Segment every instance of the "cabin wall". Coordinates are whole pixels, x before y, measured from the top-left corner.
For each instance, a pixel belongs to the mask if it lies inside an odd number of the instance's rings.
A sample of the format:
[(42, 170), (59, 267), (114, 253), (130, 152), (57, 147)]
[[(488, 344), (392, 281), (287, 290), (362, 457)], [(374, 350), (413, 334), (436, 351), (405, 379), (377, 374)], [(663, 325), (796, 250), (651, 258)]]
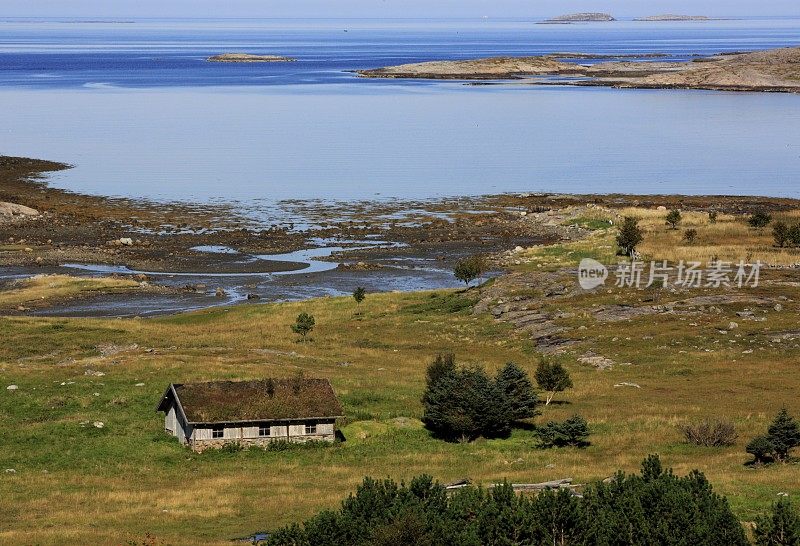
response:
[[(266, 446), (270, 443), (276, 441), (304, 442), (311, 441), (335, 441), (335, 421), (331, 419), (315, 421), (283, 423), (276, 422), (260, 423), (249, 423), (245, 425), (228, 425), (223, 428), (223, 438), (213, 438), (213, 427), (201, 426), (194, 428), (188, 436), (190, 445), (194, 451), (201, 452), (206, 449), (222, 447), (227, 444), (234, 443), (247, 447), (252, 446)], [(270, 436), (259, 436), (259, 426), (270, 426)], [(316, 433), (306, 434), (306, 424), (316, 424)]]

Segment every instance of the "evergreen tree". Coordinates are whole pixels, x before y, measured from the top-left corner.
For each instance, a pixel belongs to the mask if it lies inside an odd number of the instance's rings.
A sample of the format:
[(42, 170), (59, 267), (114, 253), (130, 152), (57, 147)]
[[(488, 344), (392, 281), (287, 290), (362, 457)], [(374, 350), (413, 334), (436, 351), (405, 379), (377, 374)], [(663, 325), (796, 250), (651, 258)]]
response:
[(756, 546), (800, 546), (800, 518), (789, 501), (782, 499), (772, 507), (772, 513), (770, 517), (763, 516), (758, 518), (753, 532)]
[(765, 464), (772, 461), (776, 450), (775, 446), (770, 437), (766, 436), (761, 436), (755, 438), (748, 443), (746, 447), (746, 452), (754, 456), (753, 464), (759, 465), (761, 464)]
[(556, 393), (573, 387), (573, 383), (567, 370), (559, 362), (551, 361), (544, 359), (539, 364), (535, 373), (536, 382), (541, 390), (548, 392), (545, 405), (549, 405)]
[(357, 304), (358, 305), (359, 305), (363, 302), (366, 297), (366, 292), (365, 288), (361, 287), (357, 287), (354, 291), (352, 295)]
[(791, 449), (800, 446), (800, 425), (789, 414), (786, 408), (783, 408), (772, 422), (768, 429), (768, 435), (775, 447), (775, 454), (779, 460), (784, 461), (788, 458)]
[(513, 420), (520, 420), (536, 416), (536, 408), (538, 401), (527, 373), (514, 363), (510, 361), (498, 374), (496, 378), (497, 386), (509, 402)]
[(790, 229), (787, 224), (781, 221), (779, 221), (774, 224), (773, 229), (773, 236), (776, 246), (782, 248), (787, 245), (790, 240)]
[(307, 335), (315, 328), (315, 321), (314, 316), (304, 312), (299, 314), (294, 324), (290, 325), (293, 332), (301, 336), (301, 340), (305, 340)]
[(667, 214), (666, 219), (666, 223), (671, 226), (671, 229), (677, 229), (678, 224), (681, 222), (682, 218), (681, 212), (677, 209), (673, 209)]
[(620, 228), (616, 240), (619, 249), (619, 253), (626, 256), (630, 256), (634, 252), (636, 248), (643, 240), (643, 233), (641, 229), (638, 225), (638, 220), (632, 217), (625, 217), (623, 223)]

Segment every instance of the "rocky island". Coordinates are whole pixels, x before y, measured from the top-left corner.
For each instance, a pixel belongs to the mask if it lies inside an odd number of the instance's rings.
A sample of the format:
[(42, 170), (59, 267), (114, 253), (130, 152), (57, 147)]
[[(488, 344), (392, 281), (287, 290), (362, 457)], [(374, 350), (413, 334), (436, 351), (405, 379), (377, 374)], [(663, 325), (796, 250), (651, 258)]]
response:
[(691, 62), (633, 61), (617, 60), (592, 64), (583, 64), (567, 61), (562, 53), (531, 57), (498, 57), (472, 60), (438, 61), (402, 65), (356, 72), (362, 77), (382, 78), (458, 79), (465, 80), (493, 80), (516, 79), (531, 85), (607, 86), (633, 88), (695, 89), (735, 91), (800, 92), (800, 47), (792, 47), (746, 53), (725, 54), (696, 58)]
[(210, 57), (206, 60), (210, 62), (237, 63), (252, 63), (275, 62), (291, 62), (297, 60), (292, 58), (282, 56), (270, 55), (261, 55), (242, 53), (227, 53)]
[(663, 15), (658, 15), (636, 18), (633, 20), (640, 22), (668, 22), (711, 21), (712, 18), (705, 16), (682, 15), (670, 14), (661, 14)]
[(564, 15), (552, 18), (538, 23), (539, 24), (569, 24), (579, 22), (609, 22), (617, 20), (614, 17), (606, 13), (598, 13), (594, 12), (592, 13), (580, 13)]

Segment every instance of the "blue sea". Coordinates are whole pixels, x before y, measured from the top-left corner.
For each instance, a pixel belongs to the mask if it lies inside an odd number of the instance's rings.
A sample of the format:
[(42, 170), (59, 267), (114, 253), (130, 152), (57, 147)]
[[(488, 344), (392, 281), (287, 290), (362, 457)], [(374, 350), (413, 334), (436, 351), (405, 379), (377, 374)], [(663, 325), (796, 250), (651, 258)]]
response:
[[(509, 192), (601, 192), (774, 195), (800, 197), (800, 95), (527, 86), (511, 83), (477, 87), (466, 83), (358, 79), (351, 70), (418, 61), (567, 52), (615, 54), (665, 53), (674, 61), (697, 55), (800, 45), (800, 19), (774, 18), (676, 23), (615, 22), (568, 25), (536, 25), (532, 20), (146, 20), (118, 21), (0, 19), (0, 153), (45, 158), (74, 164), (76, 168), (51, 176), (51, 184), (80, 192), (161, 200), (234, 203), (263, 220), (284, 199), (416, 199)], [(208, 56), (228, 52), (286, 55), (298, 59), (294, 63), (226, 64), (205, 62)]]

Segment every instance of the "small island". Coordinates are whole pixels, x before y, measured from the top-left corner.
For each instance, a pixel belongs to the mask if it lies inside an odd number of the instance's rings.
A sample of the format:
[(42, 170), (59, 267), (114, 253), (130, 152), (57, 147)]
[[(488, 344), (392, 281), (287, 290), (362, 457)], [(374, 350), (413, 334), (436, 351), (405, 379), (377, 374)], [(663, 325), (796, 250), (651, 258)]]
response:
[(297, 59), (282, 56), (270, 55), (261, 55), (242, 53), (226, 53), (207, 58), (207, 62), (240, 63), (253, 63), (276, 62), (292, 62)]
[(564, 15), (556, 17), (537, 23), (538, 24), (569, 24), (579, 22), (608, 22), (617, 21), (614, 17), (606, 13), (601, 13), (593, 12), (591, 13), (580, 13)]
[(700, 21), (711, 21), (712, 19), (706, 16), (680, 15), (670, 14), (661, 14), (663, 15), (658, 15), (636, 18), (633, 21), (646, 22), (677, 22)]

